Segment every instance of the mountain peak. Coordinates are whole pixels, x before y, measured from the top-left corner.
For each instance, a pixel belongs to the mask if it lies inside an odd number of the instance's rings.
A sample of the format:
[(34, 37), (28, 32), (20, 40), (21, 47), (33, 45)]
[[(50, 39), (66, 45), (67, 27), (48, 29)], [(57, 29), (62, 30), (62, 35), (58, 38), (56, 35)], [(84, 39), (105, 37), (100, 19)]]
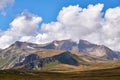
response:
[(95, 44), (94, 44), (86, 40), (79, 40), (80, 45), (81, 44), (88, 45), (97, 45)]
[(21, 48), (19, 47), (23, 47), (21, 46), (28, 43), (24, 42), (17, 41), (11, 46), (15, 46)]
[[(23, 48), (29, 48), (32, 47), (30, 48), (38, 46), (38, 44), (31, 43), (25, 42), (16, 41), (15, 43), (10, 46), (12, 47), (21, 48), (25, 49)], [(40, 46), (40, 45), (39, 44), (39, 46)]]

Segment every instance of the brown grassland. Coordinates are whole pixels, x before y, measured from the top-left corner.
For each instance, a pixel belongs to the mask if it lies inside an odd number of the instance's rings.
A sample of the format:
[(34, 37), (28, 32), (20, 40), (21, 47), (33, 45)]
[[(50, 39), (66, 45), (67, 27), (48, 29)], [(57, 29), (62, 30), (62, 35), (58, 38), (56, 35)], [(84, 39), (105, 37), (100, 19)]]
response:
[(59, 72), (42, 72), (36, 71), (16, 70), (8, 70), (0, 71), (0, 80), (120, 80), (120, 67), (117, 68), (109, 69), (93, 70), (87, 71), (80, 71), (68, 72), (64, 72), (66, 73), (62, 72), (61, 73)]

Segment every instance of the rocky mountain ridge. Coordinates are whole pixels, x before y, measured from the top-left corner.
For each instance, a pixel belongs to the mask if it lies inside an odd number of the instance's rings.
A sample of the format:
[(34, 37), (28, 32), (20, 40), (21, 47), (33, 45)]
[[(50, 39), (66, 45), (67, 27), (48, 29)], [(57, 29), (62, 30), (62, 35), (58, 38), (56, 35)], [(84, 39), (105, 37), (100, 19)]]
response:
[[(33, 69), (37, 67), (37, 69), (41, 69), (43, 65), (44, 62), (44, 64), (53, 63), (58, 64), (62, 64), (75, 65), (73, 66), (79, 65), (84, 63), (100, 61), (113, 60), (119, 60), (119, 56), (113, 51), (107, 47), (106, 46), (93, 44), (89, 42), (84, 40), (80, 40), (79, 43), (73, 42), (75, 41), (67, 40), (63, 40), (59, 41), (54, 41), (50, 43), (44, 44), (36, 44), (24, 42), (20, 42), (18, 41), (13, 44), (9, 47), (5, 49), (0, 51), (0, 69), (9, 69), (18, 67), (22, 66), (22, 68)], [(47, 55), (47, 57), (42, 58), (43, 53), (45, 55)], [(48, 56), (51, 55), (52, 53), (52, 56)], [(57, 60), (57, 63), (56, 62)]]

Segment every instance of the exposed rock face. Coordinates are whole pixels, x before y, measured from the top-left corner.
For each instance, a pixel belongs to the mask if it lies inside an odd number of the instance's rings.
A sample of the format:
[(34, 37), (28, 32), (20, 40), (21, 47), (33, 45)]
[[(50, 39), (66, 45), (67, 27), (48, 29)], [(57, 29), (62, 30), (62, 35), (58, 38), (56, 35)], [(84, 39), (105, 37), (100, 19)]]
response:
[(19, 66), (23, 66), (28, 69), (33, 69), (35, 67), (40, 68), (42, 65), (41, 60), (42, 62), (42, 57), (41, 59), (38, 55), (34, 54), (29, 54), (31, 55), (26, 56), (24, 60), (22, 62), (15, 64), (14, 68), (15, 67)]
[(24, 61), (21, 63), (26, 64), (31, 63), (35, 61), (40, 61), (41, 59), (38, 55), (34, 54), (29, 54), (31, 55), (26, 56)]

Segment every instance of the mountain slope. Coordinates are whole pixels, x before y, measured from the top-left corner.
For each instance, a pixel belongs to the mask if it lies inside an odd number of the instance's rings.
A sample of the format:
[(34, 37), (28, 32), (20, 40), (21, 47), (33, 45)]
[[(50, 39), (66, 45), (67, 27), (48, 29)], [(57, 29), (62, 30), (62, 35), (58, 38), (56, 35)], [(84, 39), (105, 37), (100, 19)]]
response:
[(3, 50), (1, 50), (0, 55), (0, 69), (7, 69), (12, 68), (15, 64), (23, 61), (28, 54), (29, 56), (29, 53), (31, 53), (35, 52), (39, 50), (38, 48), (33, 48), (39, 45), (35, 44), (23, 42), (20, 42), (18, 41), (16, 42), (9, 47)]

